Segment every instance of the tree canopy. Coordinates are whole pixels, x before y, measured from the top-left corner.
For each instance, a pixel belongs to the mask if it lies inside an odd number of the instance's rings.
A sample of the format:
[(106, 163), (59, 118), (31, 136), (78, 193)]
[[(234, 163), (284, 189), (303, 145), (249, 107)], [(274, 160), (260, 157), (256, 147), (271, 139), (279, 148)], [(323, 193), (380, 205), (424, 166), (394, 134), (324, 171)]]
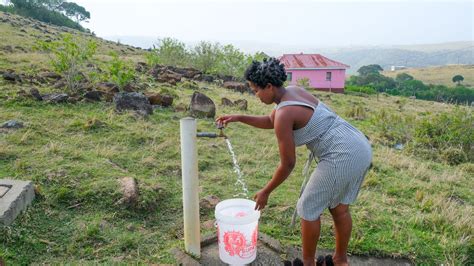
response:
[(383, 69), (380, 65), (376, 64), (372, 64), (370, 65), (362, 66), (357, 72), (362, 76), (366, 76), (366, 75), (375, 73), (378, 74), (382, 71), (383, 71)]
[(457, 82), (458, 85), (460, 85), (460, 84), (464, 79), (465, 78), (461, 75), (455, 75), (452, 79), (453, 82)]
[(60, 26), (64, 26), (84, 31), (84, 28), (78, 23), (90, 19), (90, 13), (83, 7), (75, 3), (62, 0), (9, 0), (8, 2), (12, 8), (12, 12), (20, 15), (30, 17), (45, 22)]

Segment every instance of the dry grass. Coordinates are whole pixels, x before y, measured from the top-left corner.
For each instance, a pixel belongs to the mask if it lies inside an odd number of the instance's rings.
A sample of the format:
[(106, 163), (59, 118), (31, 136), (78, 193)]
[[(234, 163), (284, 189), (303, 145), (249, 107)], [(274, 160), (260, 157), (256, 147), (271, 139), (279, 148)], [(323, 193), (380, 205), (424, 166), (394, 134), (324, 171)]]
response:
[(394, 78), (395, 78), (397, 74), (402, 73), (406, 73), (413, 76), (415, 79), (420, 80), (426, 84), (438, 84), (447, 86), (452, 87), (457, 84), (452, 82), (452, 78), (456, 75), (462, 75), (464, 78), (463, 85), (467, 86), (474, 87), (474, 65), (448, 65), (446, 66), (442, 66), (422, 68), (412, 68), (394, 71), (385, 71), (381, 74)]

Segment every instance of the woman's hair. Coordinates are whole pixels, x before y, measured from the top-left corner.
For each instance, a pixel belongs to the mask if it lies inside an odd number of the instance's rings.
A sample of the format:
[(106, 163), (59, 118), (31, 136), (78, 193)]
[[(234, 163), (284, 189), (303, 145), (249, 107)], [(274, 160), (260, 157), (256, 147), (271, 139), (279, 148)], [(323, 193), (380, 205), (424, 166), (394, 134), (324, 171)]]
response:
[(284, 66), (278, 59), (274, 58), (264, 58), (263, 62), (253, 61), (251, 65), (246, 69), (245, 74), (245, 79), (253, 83), (262, 88), (263, 88), (269, 83), (280, 88), (287, 79), (287, 77)]

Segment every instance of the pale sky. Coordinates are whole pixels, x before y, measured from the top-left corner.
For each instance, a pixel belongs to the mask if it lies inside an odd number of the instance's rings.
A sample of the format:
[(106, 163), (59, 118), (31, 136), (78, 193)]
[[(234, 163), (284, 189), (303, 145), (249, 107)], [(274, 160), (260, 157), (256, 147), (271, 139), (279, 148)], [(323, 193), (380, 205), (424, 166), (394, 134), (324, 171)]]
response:
[(144, 36), (152, 38), (172, 37), (185, 42), (216, 41), (223, 43), (243, 42), (288, 45), (309, 45), (317, 47), (369, 45), (423, 44), (459, 41), (473, 41), (474, 9), (474, 0), (453, 0), (449, 1), (407, 0), (326, 1), (290, 0), (166, 0), (70, 0), (85, 7), (91, 14), (90, 22), (82, 25), (94, 31), (99, 37), (122, 36)]

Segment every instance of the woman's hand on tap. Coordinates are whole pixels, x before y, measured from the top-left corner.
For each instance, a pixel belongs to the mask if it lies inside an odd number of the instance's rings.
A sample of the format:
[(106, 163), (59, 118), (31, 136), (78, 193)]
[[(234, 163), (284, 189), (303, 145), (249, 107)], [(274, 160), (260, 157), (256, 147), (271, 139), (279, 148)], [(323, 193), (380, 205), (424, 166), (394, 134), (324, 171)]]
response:
[(221, 116), (216, 119), (216, 123), (218, 126), (218, 128), (220, 124), (221, 125), (227, 126), (228, 123), (233, 122), (238, 122), (239, 120), (239, 115), (224, 115), (222, 116)]

